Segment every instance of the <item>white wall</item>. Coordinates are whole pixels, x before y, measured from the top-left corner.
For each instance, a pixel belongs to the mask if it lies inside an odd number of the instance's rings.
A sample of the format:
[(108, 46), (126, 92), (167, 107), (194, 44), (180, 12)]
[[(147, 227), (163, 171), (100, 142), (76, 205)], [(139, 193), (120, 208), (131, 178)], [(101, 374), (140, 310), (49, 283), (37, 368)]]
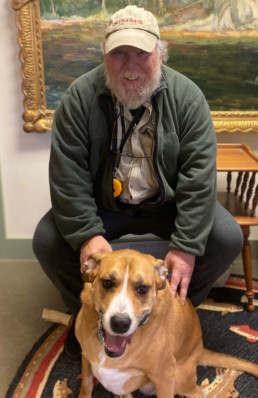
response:
[(0, 88), (0, 151), (1, 171), (6, 238), (31, 238), (37, 221), (50, 206), (48, 182), (48, 162), (51, 133), (38, 134), (34, 133), (28, 134), (23, 131), (23, 122), (22, 118), (23, 108), (23, 95), (21, 89), (19, 50), (17, 42), (17, 29), (15, 21), (15, 13), (11, 6), (11, 0), (0, 0)]
[[(0, 0), (0, 88), (0, 153), (1, 171), (6, 237), (10, 239), (31, 238), (35, 227), (40, 217), (49, 209), (50, 205), (48, 182), (48, 164), (51, 133), (38, 134), (34, 133), (28, 134), (23, 131), (23, 124), (22, 115), (23, 111), (20, 70), (19, 49), (17, 42), (17, 28), (15, 22), (15, 12), (11, 9), (11, 0)], [(252, 134), (246, 135), (236, 134), (230, 135), (225, 134), (217, 136), (220, 142), (239, 142), (246, 141), (258, 154), (258, 135)], [(258, 239), (258, 230), (252, 237)]]

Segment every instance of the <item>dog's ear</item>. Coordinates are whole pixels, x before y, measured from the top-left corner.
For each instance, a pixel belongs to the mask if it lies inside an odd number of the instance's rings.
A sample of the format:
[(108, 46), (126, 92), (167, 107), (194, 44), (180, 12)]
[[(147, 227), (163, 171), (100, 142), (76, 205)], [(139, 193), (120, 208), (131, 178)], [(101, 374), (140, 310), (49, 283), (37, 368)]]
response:
[(90, 255), (88, 259), (83, 265), (83, 269), (82, 278), (84, 282), (92, 283), (94, 280), (97, 274), (97, 271), (98, 267), (102, 260), (105, 256), (103, 253), (95, 253), (91, 255)]
[(157, 289), (160, 290), (164, 289), (166, 285), (166, 280), (168, 272), (168, 270), (165, 266), (164, 264), (165, 264), (163, 260), (156, 260), (154, 267), (155, 271), (155, 275), (156, 285)]

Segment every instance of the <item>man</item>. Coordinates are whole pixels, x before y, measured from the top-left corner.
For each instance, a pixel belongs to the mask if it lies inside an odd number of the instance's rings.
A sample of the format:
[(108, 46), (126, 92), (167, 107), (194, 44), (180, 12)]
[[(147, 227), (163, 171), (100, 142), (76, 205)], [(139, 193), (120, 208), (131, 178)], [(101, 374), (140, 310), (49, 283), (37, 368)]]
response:
[[(216, 139), (208, 105), (202, 93), (194, 83), (174, 70), (161, 64), (165, 46), (161, 41), (157, 21), (151, 13), (135, 6), (129, 6), (112, 15), (105, 33), (104, 52), (104, 64), (77, 79), (66, 92), (54, 116), (50, 165), (50, 183), (52, 208), (38, 225), (34, 238), (34, 251), (44, 270), (59, 290), (69, 310), (76, 314), (80, 307), (79, 297), (82, 286), (80, 268), (92, 253), (112, 250), (110, 241), (128, 233), (137, 234), (152, 233), (170, 241), (170, 249), (165, 259), (166, 266), (172, 269), (171, 287), (173, 296), (178, 288), (183, 304), (187, 294), (196, 307), (205, 299), (217, 278), (227, 269), (242, 247), (242, 232), (234, 220), (216, 201)], [(77, 348), (72, 329), (64, 348), (71, 358), (76, 358)]]

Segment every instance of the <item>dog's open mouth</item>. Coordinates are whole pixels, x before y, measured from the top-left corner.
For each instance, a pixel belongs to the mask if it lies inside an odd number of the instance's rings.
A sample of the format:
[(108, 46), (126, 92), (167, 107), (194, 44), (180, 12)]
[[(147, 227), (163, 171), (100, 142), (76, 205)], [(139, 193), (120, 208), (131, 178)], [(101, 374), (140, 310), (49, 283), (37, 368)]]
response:
[(105, 331), (105, 351), (108, 356), (114, 358), (119, 357), (124, 354), (125, 351), (127, 346), (131, 341), (131, 336), (113, 335), (110, 334)]

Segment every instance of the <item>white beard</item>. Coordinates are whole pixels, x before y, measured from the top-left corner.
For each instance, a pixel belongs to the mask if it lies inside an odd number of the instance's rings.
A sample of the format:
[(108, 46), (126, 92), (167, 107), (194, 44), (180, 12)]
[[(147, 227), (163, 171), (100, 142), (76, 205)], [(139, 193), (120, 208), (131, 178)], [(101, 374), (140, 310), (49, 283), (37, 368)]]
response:
[(133, 79), (138, 77), (139, 80), (144, 79), (146, 75), (139, 75), (139, 73), (135, 71), (125, 70), (121, 75), (116, 77), (114, 80), (111, 76), (105, 64), (105, 70), (106, 86), (110, 89), (112, 94), (119, 100), (121, 104), (129, 109), (135, 109), (139, 107), (149, 100), (154, 91), (158, 88), (160, 84), (161, 74), (161, 68), (159, 63), (157, 59), (157, 63), (151, 79), (149, 81), (138, 88), (125, 89), (125, 88), (119, 81), (120, 76), (121, 76)]

